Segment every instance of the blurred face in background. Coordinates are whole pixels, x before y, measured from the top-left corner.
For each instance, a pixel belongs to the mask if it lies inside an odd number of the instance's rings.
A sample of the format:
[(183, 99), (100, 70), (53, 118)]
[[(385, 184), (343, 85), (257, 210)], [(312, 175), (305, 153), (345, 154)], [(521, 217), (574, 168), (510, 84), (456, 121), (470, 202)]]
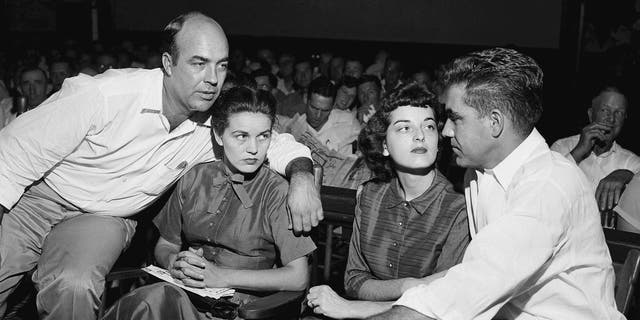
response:
[(41, 70), (30, 70), (23, 73), (20, 80), (20, 86), (22, 94), (26, 97), (27, 101), (27, 105), (30, 109), (36, 107), (44, 101), (46, 97), (47, 80), (43, 71)]
[(359, 85), (357, 89), (357, 96), (359, 101), (362, 106), (377, 105), (380, 97), (380, 91), (377, 87), (375, 83), (371, 82), (366, 82)]
[(270, 93), (273, 88), (270, 83), (269, 78), (268, 76), (258, 76), (254, 78), (254, 79), (256, 83), (257, 89), (264, 90)]
[(345, 65), (344, 76), (350, 76), (356, 78), (360, 78), (363, 72), (363, 66), (361, 62), (357, 60), (348, 60)]
[(295, 65), (295, 70), (294, 81), (296, 84), (298, 86), (306, 89), (312, 81), (312, 71), (311, 66), (309, 62), (301, 62)]
[(342, 85), (337, 91), (335, 101), (334, 108), (342, 110), (347, 110), (351, 105), (354, 101), (356, 97), (356, 88), (352, 87), (350, 88), (344, 85)]
[(62, 62), (56, 62), (52, 63), (50, 72), (51, 80), (52, 84), (54, 88), (60, 88), (64, 80), (69, 77), (72, 76), (69, 63), (60, 61)]
[(320, 130), (327, 121), (331, 112), (333, 104), (333, 97), (327, 97), (314, 93), (313, 93), (307, 103), (306, 114), (308, 124), (316, 130)]

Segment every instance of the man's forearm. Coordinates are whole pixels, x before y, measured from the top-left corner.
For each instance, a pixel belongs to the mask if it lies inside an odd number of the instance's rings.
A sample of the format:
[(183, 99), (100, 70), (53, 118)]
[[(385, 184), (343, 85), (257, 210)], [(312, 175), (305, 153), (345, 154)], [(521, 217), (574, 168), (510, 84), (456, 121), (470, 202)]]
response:
[(285, 170), (285, 174), (287, 179), (291, 179), (294, 174), (300, 172), (309, 173), (313, 174), (313, 163), (311, 159), (306, 157), (299, 157), (290, 161)]
[(393, 306), (392, 309), (380, 314), (368, 318), (366, 319), (373, 320), (436, 320), (426, 316), (416, 311), (406, 307), (402, 306)]

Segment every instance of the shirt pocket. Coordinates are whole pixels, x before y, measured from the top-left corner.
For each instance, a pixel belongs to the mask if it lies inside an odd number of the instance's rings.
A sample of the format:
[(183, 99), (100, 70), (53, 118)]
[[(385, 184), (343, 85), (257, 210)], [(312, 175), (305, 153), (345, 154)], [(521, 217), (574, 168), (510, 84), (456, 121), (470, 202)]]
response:
[(157, 165), (152, 172), (151, 177), (154, 181), (149, 182), (143, 191), (146, 194), (155, 196), (162, 194), (170, 186), (178, 180), (187, 169), (189, 165), (188, 161), (184, 160), (172, 160), (164, 164)]

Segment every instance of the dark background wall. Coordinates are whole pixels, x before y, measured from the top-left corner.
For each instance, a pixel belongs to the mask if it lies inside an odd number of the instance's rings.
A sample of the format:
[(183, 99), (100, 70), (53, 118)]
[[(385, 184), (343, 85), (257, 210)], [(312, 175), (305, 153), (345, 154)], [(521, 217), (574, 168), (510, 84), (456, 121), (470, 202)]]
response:
[(139, 0), (135, 1), (113, 0), (114, 23), (121, 29), (145, 31), (157, 30), (178, 13), (191, 10), (197, 10), (207, 13), (220, 22), (228, 33), (236, 35), (337, 39), (477, 45), (488, 45), (513, 44), (526, 47), (559, 48), (561, 6), (562, 1), (552, 0), (524, 1), (496, 0), (471, 1), (467, 0), (285, 0), (270, 1), (248, 0), (185, 0), (181, 1), (153, 0)]

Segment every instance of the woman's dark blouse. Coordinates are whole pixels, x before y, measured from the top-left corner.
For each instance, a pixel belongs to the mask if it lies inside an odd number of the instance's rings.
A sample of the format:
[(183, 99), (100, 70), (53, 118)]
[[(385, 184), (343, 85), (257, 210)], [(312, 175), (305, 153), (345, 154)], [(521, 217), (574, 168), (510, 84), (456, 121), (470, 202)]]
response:
[(242, 202), (232, 187), (231, 175), (223, 161), (217, 161), (198, 165), (190, 170), (178, 183), (168, 202), (154, 220), (162, 237), (172, 243), (186, 247), (203, 248), (205, 258), (222, 266), (243, 269), (265, 269), (272, 268), (274, 264), (285, 265), (294, 260), (307, 255), (314, 251), (316, 247), (311, 239), (303, 236), (297, 237), (288, 228), (288, 218), (286, 207), (288, 184), (280, 175), (263, 165), (250, 180), (239, 182), (246, 191), (250, 201)]
[(360, 289), (364, 282), (370, 279), (387, 280), (409, 277), (421, 278), (448, 269), (461, 261), (466, 247), (470, 240), (464, 196), (455, 192), (452, 185), (438, 170), (430, 187), (420, 196), (410, 201), (405, 201), (397, 177), (386, 183), (371, 181), (364, 183), (359, 191), (345, 277), (345, 290), (348, 295), (357, 298)]

